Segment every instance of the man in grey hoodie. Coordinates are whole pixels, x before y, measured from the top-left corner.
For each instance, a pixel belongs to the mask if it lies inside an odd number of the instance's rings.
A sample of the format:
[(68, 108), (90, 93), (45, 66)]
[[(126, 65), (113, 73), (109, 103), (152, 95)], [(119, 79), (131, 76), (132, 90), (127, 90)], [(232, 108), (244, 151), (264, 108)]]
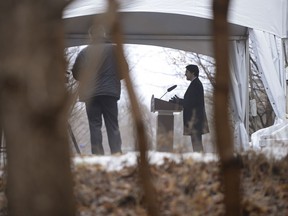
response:
[[(78, 55), (72, 69), (73, 76), (76, 80), (80, 80), (80, 86), (84, 85), (82, 89), (80, 87), (79, 100), (85, 102), (90, 131), (91, 145), (92, 154), (104, 155), (104, 151), (102, 143), (102, 134), (101, 130), (102, 126), (102, 116), (103, 116), (107, 132), (109, 145), (112, 154), (122, 153), (121, 148), (122, 142), (118, 122), (118, 107), (117, 103), (120, 98), (121, 90), (120, 73), (118, 69), (116, 55), (116, 45), (107, 42), (96, 45), (92, 44), (83, 49)], [(79, 75), (83, 74), (89, 74), (83, 78)]]

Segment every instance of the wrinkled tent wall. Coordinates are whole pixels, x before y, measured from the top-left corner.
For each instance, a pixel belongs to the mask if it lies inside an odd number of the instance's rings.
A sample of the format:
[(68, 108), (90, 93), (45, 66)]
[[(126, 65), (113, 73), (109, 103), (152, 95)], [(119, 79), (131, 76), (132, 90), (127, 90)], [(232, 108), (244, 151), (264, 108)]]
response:
[(235, 41), (231, 42), (230, 47), (230, 59), (229, 59), (231, 82), (231, 101), (232, 105), (235, 124), (234, 133), (234, 141), (236, 149), (239, 151), (247, 150), (249, 147), (249, 141), (247, 129), (249, 125), (245, 124), (248, 120), (247, 114), (249, 113), (248, 106), (248, 70), (249, 72), (248, 63), (248, 59), (249, 53), (247, 40), (242, 40), (240, 41)]
[[(254, 51), (257, 55), (257, 63), (261, 68), (260, 72), (262, 73), (262, 80), (266, 88), (269, 99), (276, 115), (276, 119), (274, 125), (270, 126), (270, 127), (259, 130), (252, 134), (251, 138), (252, 148), (261, 148), (266, 147), (275, 149), (280, 148), (283, 154), (287, 151), (288, 141), (287, 105), (287, 89), (286, 85), (287, 75), (287, 57), (288, 51), (287, 47), (288, 29), (288, 0), (278, 0), (276, 1), (271, 1), (272, 5), (267, 6), (268, 13), (263, 13), (265, 17), (269, 13), (269, 19), (265, 19), (272, 25), (275, 25), (270, 30), (254, 27), (249, 33), (253, 42), (253, 47)], [(278, 10), (274, 10), (275, 6), (277, 6)], [(271, 22), (270, 18), (275, 20)], [(263, 6), (267, 4), (263, 2)]]
[(285, 102), (286, 80), (283, 65), (282, 52), (282, 42), (280, 38), (271, 34), (256, 30), (251, 30), (250, 35), (252, 40), (252, 44), (258, 65), (260, 74), (271, 104), (276, 115), (279, 120), (285, 119), (285, 115), (286, 111), (285, 106)]
[(288, 81), (288, 38), (284, 39), (283, 38), (284, 54), (284, 63), (285, 71), (284, 71), (286, 75), (286, 117), (287, 119), (288, 107), (288, 98), (287, 100), (288, 92), (288, 87), (287, 89)]
[(259, 148), (264, 147), (271, 144), (277, 140), (277, 141), (288, 144), (288, 130), (286, 116), (286, 78), (284, 62), (285, 52), (285, 41), (280, 38), (276, 36), (262, 31), (256, 30), (250, 30), (250, 34), (253, 48), (256, 58), (256, 60), (263, 83), (270, 102), (276, 115), (276, 119), (274, 125), (263, 129), (261, 129), (252, 134), (251, 138), (252, 146), (255, 148)]

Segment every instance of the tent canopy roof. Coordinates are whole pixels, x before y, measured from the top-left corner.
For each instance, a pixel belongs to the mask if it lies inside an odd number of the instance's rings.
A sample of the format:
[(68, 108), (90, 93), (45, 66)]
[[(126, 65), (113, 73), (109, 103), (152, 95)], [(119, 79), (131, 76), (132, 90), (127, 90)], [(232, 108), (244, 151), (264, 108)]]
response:
[[(212, 27), (212, 20), (199, 17), (168, 13), (146, 12), (120, 12), (121, 19), (125, 41), (125, 43), (155, 44), (156, 46), (158, 40), (170, 40), (177, 41), (181, 40), (185, 41), (190, 40), (204, 41), (211, 40), (213, 36)], [(87, 16), (82, 16), (65, 19), (66, 43), (67, 46), (74, 46), (86, 44), (88, 37), (87, 32), (93, 21), (93, 15), (85, 15)], [(246, 38), (247, 32), (247, 27), (234, 24), (229, 24), (231, 38), (238, 38), (236, 39)]]
[[(181, 4), (174, 1), (176, 0), (119, 0), (120, 4), (121, 22), (123, 29), (125, 43), (155, 45), (179, 49), (196, 52), (208, 55), (212, 55), (212, 21), (213, 17), (212, 10), (212, 0), (181, 0)], [(232, 1), (230, 5), (228, 17), (231, 39), (247, 39), (247, 29), (251, 28), (264, 31), (275, 35), (282, 38), (288, 37), (288, 5), (287, 0), (243, 0), (239, 1)], [(74, 0), (71, 4), (66, 7), (63, 14), (66, 37), (66, 46), (74, 46), (87, 44), (87, 32), (92, 23), (92, 15), (104, 13), (107, 6), (107, 0)]]

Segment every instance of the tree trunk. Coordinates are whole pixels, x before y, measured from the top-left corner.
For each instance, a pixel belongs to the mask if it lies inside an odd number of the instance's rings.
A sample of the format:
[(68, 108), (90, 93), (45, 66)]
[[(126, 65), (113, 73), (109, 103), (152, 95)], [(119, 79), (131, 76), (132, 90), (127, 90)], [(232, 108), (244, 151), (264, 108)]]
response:
[(8, 177), (8, 213), (12, 216), (22, 215), (37, 216), (58, 216), (62, 215), (69, 216), (75, 213), (72, 178), (70, 167), (70, 157), (67, 127), (68, 99), (65, 89), (65, 67), (63, 38), (62, 13), (65, 0), (21, 0), (17, 1), (1, 0), (0, 5), (0, 83), (1, 93), (0, 97), (2, 125), (7, 143)]

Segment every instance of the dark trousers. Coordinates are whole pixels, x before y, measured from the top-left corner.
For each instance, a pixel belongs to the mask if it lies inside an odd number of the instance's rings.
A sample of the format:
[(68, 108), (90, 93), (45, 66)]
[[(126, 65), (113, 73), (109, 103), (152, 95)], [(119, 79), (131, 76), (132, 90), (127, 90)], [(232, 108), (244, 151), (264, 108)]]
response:
[(110, 149), (112, 154), (121, 153), (121, 145), (122, 143), (119, 129), (118, 120), (118, 113), (117, 98), (109, 96), (95, 96), (85, 103), (86, 105), (86, 109), (89, 123), (90, 133), (91, 142), (92, 154), (103, 155), (104, 151), (102, 143), (102, 134), (101, 130), (102, 126), (102, 116), (103, 116), (106, 128), (108, 139)]
[(202, 134), (198, 132), (196, 132), (191, 135), (191, 140), (192, 144), (193, 152), (203, 152), (202, 136)]

